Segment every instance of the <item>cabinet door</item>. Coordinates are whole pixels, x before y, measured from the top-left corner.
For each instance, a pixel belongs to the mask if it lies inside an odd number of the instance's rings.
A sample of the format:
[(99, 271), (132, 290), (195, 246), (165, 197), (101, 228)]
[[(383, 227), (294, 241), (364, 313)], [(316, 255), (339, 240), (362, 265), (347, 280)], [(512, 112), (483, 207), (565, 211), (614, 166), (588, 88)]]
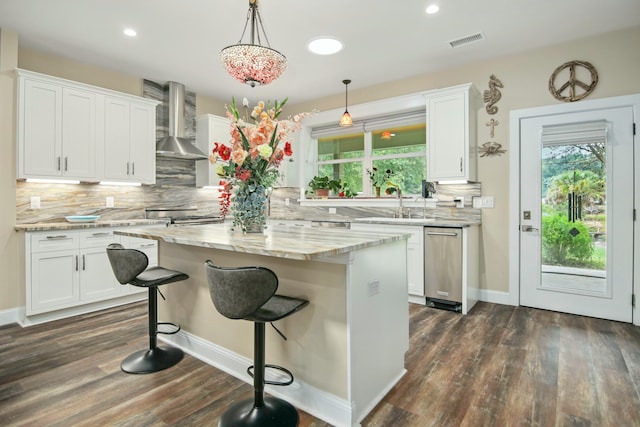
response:
[(40, 313), (72, 306), (77, 304), (80, 298), (79, 291), (78, 250), (66, 250), (61, 251), (31, 254), (31, 285), (26, 306), (27, 315)]
[(80, 252), (79, 264), (80, 276), (80, 302), (88, 302), (102, 300), (111, 297), (116, 297), (120, 295), (122, 286), (116, 279), (109, 261), (105, 247), (95, 247), (97, 248), (82, 249)]
[(19, 113), (18, 146), (19, 154), (18, 176), (22, 178), (37, 177), (56, 177), (61, 175), (62, 135), (62, 86), (36, 80), (25, 79), (23, 83), (22, 102)]
[[(229, 121), (222, 117), (207, 114), (196, 119), (196, 146), (207, 155), (211, 154), (215, 142), (223, 143), (229, 145), (230, 136), (229, 131)], [(216, 172), (216, 166), (207, 161), (196, 161), (196, 187), (211, 186), (218, 186), (220, 179)]]
[(62, 173), (65, 177), (74, 178), (96, 178), (96, 155), (95, 151), (96, 143), (96, 98), (94, 93), (87, 91), (69, 88), (63, 88), (62, 139), (63, 154), (62, 163)]
[(467, 179), (466, 174), (468, 146), (468, 121), (466, 115), (466, 106), (465, 93), (460, 92), (447, 95), (430, 97), (427, 108), (427, 124), (428, 138), (427, 142), (428, 158), (427, 176), (429, 181), (454, 180)]
[(103, 154), (104, 170), (104, 179), (109, 180), (124, 181), (128, 180), (131, 166), (130, 161), (130, 102), (119, 98), (105, 97), (104, 114), (105, 121), (104, 126), (104, 150)]
[(155, 130), (156, 111), (154, 106), (132, 102), (130, 109), (131, 113), (130, 124), (130, 137), (131, 135), (130, 157), (131, 162), (130, 169), (130, 178), (132, 181), (150, 184), (155, 183), (155, 176), (156, 162), (155, 147), (156, 143)]

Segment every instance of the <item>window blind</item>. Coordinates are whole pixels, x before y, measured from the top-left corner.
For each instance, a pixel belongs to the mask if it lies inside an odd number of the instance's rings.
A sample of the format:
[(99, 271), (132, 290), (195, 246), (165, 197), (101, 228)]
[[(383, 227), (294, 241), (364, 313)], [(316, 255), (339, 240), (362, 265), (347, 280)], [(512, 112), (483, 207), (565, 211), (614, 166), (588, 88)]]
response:
[(607, 124), (605, 120), (594, 121), (543, 126), (541, 134), (542, 142), (543, 146), (574, 145), (606, 143), (607, 129)]
[(426, 122), (426, 111), (423, 109), (413, 111), (358, 120), (354, 120), (352, 127), (339, 127), (337, 119), (335, 124), (328, 125), (312, 128), (311, 137), (315, 139), (324, 137), (374, 131), (395, 127), (404, 126)]

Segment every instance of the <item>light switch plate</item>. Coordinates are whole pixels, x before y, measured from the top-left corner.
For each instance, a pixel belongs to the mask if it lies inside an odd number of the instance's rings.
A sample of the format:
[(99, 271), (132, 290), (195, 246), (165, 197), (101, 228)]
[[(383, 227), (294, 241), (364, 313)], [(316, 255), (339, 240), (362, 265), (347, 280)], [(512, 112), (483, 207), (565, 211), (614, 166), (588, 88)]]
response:
[(109, 208), (113, 208), (114, 206), (114, 197), (106, 197), (106, 207)]
[(492, 196), (486, 196), (482, 197), (474, 197), (473, 200), (473, 207), (476, 208), (494, 208), (494, 197)]

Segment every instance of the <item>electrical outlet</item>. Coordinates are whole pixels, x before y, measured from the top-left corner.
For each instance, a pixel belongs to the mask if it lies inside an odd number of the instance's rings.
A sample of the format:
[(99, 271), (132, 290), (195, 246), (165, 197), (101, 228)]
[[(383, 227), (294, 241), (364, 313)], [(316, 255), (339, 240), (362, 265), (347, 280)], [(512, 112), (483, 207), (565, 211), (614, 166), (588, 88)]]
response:
[(41, 207), (41, 200), (39, 196), (31, 196), (30, 201), (30, 205), (31, 209), (40, 209)]
[(115, 197), (106, 197), (106, 207), (109, 208), (113, 208), (115, 203), (114, 198)]
[(327, 209), (329, 210), (329, 214), (336, 214), (336, 208), (331, 207)]
[(380, 293), (380, 284), (379, 280), (374, 280), (367, 283), (367, 292), (368, 296), (372, 296)]
[(464, 208), (464, 198), (462, 197), (454, 197), (454, 200), (456, 208)]
[(285, 198), (285, 205), (286, 207), (290, 206), (290, 200), (289, 198)]

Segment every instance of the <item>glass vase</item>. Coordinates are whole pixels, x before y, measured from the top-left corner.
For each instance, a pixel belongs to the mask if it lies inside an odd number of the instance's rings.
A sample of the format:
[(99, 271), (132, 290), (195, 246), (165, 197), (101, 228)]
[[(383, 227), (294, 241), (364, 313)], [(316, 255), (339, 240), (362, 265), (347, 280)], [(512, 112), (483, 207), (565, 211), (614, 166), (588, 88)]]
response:
[(234, 229), (238, 229), (245, 233), (262, 233), (265, 229), (267, 217), (267, 189), (260, 183), (249, 181), (238, 181), (234, 187), (234, 196), (231, 201), (231, 212), (233, 216), (233, 221)]

